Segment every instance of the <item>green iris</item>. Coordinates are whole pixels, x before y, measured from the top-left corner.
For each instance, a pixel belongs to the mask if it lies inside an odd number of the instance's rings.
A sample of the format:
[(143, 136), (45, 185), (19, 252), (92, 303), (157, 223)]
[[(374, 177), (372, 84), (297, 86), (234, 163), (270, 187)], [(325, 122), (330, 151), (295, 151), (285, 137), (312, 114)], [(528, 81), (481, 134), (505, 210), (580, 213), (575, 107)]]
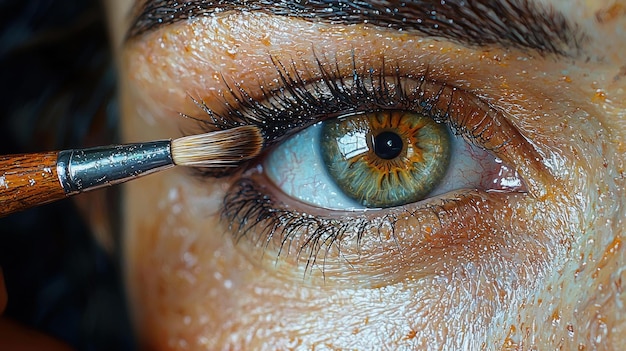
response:
[(397, 206), (421, 200), (433, 190), (440, 181), (448, 168), (450, 157), (450, 136), (446, 127), (423, 115), (404, 111), (383, 111), (336, 119), (325, 122), (322, 132), (321, 147), (322, 155), (329, 173), (345, 194), (367, 207), (388, 207)]

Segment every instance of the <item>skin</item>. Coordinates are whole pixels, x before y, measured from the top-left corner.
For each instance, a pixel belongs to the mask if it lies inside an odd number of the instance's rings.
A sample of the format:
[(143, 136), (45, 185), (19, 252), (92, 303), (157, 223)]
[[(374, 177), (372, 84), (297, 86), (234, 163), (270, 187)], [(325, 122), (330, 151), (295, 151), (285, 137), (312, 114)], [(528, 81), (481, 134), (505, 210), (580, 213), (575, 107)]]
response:
[[(403, 71), (420, 72), (429, 66), (429, 77), (457, 86), (492, 103), (523, 137), (502, 158), (518, 170), (528, 187), (528, 194), (473, 194), (438, 219), (426, 214), (400, 221), (397, 232), (369, 233), (361, 244), (346, 238), (340, 256), (335, 249), (328, 249), (325, 264), (306, 270), (306, 259), (291, 253), (277, 255), (278, 245), (273, 241), (264, 249), (255, 244), (254, 234), (236, 242), (219, 214), (225, 194), (240, 174), (218, 179), (198, 178), (179, 168), (126, 185), (124, 200), (124, 256), (128, 294), (141, 346), (146, 350), (385, 349), (621, 350), (626, 347), (625, 295), (622, 280), (626, 259), (624, 248), (624, 161), (626, 154), (626, 46), (616, 44), (626, 40), (626, 2), (545, 0), (581, 26), (590, 37), (581, 58), (554, 58), (511, 49), (467, 47), (410, 33), (357, 25), (348, 27), (259, 14), (225, 13), (169, 26), (130, 42), (123, 43), (131, 1), (112, 0), (107, 3), (120, 80), (123, 135), (129, 141), (174, 137), (196, 125), (178, 115), (204, 116), (188, 95), (203, 99), (209, 107), (219, 112), (223, 80), (239, 82), (252, 95), (259, 94), (258, 81), (270, 82), (277, 77), (270, 55), (304, 70), (305, 62), (314, 62), (313, 50), (337, 61), (343, 73), (350, 70), (352, 49), (358, 65), (378, 65), (380, 58), (396, 63)], [(269, 186), (268, 194), (305, 209)], [(417, 205), (389, 210), (400, 215)]]

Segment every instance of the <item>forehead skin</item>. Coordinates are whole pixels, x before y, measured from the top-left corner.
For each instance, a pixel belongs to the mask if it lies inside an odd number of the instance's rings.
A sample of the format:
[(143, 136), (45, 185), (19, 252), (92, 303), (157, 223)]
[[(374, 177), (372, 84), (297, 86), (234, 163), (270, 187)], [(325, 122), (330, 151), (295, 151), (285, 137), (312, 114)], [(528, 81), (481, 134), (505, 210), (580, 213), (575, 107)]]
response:
[[(539, 130), (530, 136), (538, 140), (568, 123), (574, 124), (571, 145), (556, 145), (578, 170), (567, 179), (582, 195), (568, 194), (543, 211), (568, 218), (556, 219), (581, 237), (558, 236), (545, 245), (529, 242), (526, 266), (507, 273), (519, 279), (513, 284), (488, 271), (467, 285), (474, 291), (449, 291), (444, 281), (433, 281), (392, 285), (384, 289), (318, 289), (286, 283), (283, 276), (270, 275), (251, 262), (220, 231), (225, 229), (212, 214), (219, 206), (226, 184), (198, 185), (181, 172), (155, 176), (127, 187), (126, 259), (129, 293), (138, 327), (147, 345), (160, 349), (217, 349), (216, 334), (233, 349), (245, 349), (245, 341), (273, 340), (275, 347), (289, 349), (305, 344), (326, 342), (325, 347), (365, 348), (376, 344), (420, 346), (420, 337), (433, 344), (461, 346), (488, 331), (486, 348), (517, 349), (573, 349), (580, 347), (622, 350), (626, 324), (615, 310), (625, 302), (621, 280), (625, 260), (623, 247), (624, 189), (623, 161), (626, 150), (625, 140), (626, 82), (625, 74), (626, 50), (622, 43), (626, 26), (625, 7), (616, 2), (559, 0), (543, 2), (554, 5), (586, 31), (590, 38), (584, 48), (585, 60), (547, 58), (531, 62), (518, 61), (514, 55), (461, 52), (454, 63), (471, 84), (481, 86), (486, 95), (507, 100), (520, 91), (527, 93), (510, 104), (513, 111), (516, 103), (532, 110), (547, 109), (541, 124), (519, 127)], [(136, 43), (125, 47), (123, 40), (129, 21), (130, 1), (111, 0), (106, 4), (121, 74), (124, 135), (130, 140), (170, 137), (177, 127), (167, 115), (191, 108), (185, 91), (210, 91), (214, 83), (197, 81), (203, 70), (185, 63), (159, 45)], [(231, 43), (235, 34), (262, 41), (264, 33), (256, 33), (226, 21), (206, 22), (218, 35), (205, 52), (196, 52), (201, 62), (228, 54), (219, 50)], [(385, 48), (357, 43), (359, 36), (370, 38), (357, 29), (340, 33), (336, 27), (320, 26), (331, 39), (320, 40), (320, 46), (331, 51), (338, 42), (369, 52), (384, 52)], [(222, 66), (204, 66), (211, 71), (228, 70), (235, 77), (254, 61), (242, 54), (237, 61), (226, 59)], [(534, 213), (540, 220), (517, 221), (510, 214), (527, 213), (521, 206), (503, 214), (519, 232), (526, 226), (543, 226), (541, 213)], [(436, 313), (453, 310), (467, 294), (475, 296), (475, 303), (462, 307), (452, 320), (444, 320)], [(202, 32), (202, 22), (195, 26), (170, 28), (162, 38), (176, 38), (187, 33)], [(306, 49), (310, 47), (305, 30), (298, 37), (280, 36)], [(261, 22), (270, 34), (289, 23), (284, 20)], [(393, 50), (410, 53), (412, 49), (395, 41), (398, 37), (390, 36)], [(184, 72), (175, 72), (160, 61), (181, 62)], [(278, 41), (271, 49), (275, 52), (296, 52), (297, 48), (283, 48)], [(518, 297), (532, 289), (539, 291), (530, 301)], [(493, 78), (500, 68), (517, 76)], [(559, 111), (582, 117), (559, 120)], [(585, 200), (589, 202), (579, 214), (573, 208)], [(252, 55), (256, 42), (251, 40), (245, 49)], [(541, 263), (563, 267), (557, 273)], [(510, 252), (525, 251), (522, 244)], [(306, 25), (293, 20), (296, 29)], [(456, 341), (441, 340), (452, 334)], [(413, 317), (423, 323), (410, 323)]]

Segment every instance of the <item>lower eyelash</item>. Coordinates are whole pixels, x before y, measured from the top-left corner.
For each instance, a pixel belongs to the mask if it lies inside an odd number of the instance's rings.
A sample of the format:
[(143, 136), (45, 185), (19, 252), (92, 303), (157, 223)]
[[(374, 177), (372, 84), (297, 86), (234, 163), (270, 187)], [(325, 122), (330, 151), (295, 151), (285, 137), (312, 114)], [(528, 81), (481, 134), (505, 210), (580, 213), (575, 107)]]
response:
[[(269, 195), (260, 190), (260, 186), (251, 178), (243, 177), (234, 184), (225, 196), (221, 214), (224, 222), (229, 223), (229, 231), (234, 235), (236, 242), (244, 239), (265, 250), (276, 251), (276, 260), (282, 256), (295, 256), (295, 262), (305, 262), (305, 274), (317, 266), (324, 267), (325, 262), (319, 263), (318, 258), (325, 258), (334, 250), (333, 256), (341, 256), (341, 246), (354, 244), (352, 251), (358, 252), (365, 235), (382, 236), (388, 237), (395, 241), (397, 223), (399, 219), (398, 214), (388, 211), (381, 215), (363, 212), (351, 212), (335, 218), (327, 218), (296, 211), (288, 210)], [(408, 212), (402, 210), (402, 216), (407, 217), (423, 218), (425, 223), (429, 218), (443, 228), (445, 219), (451, 212), (447, 208), (464, 199), (464, 195), (459, 195), (455, 198), (444, 200), (440, 204), (426, 203)]]
[[(266, 249), (271, 245), (273, 238), (280, 238), (277, 256), (290, 255), (294, 248), (298, 261), (300, 257), (306, 257), (306, 269), (312, 267), (315, 263), (318, 252), (324, 247), (330, 248), (336, 241), (340, 241), (348, 231), (348, 227), (357, 228), (356, 241), (360, 241), (368, 226), (367, 222), (363, 218), (353, 217), (348, 223), (335, 219), (327, 219), (292, 211), (281, 209), (271, 197), (258, 190), (258, 185), (252, 180), (248, 178), (242, 178), (234, 185), (225, 198), (222, 213), (222, 218), (230, 223), (229, 230), (234, 233), (237, 241), (243, 238), (255, 241), (256, 245)], [(251, 232), (255, 234), (256, 240), (249, 238)], [(296, 244), (296, 240), (301, 240), (301, 244)]]
[(477, 128), (488, 122), (494, 112), (488, 104), (475, 97), (460, 99), (457, 95), (465, 95), (469, 93), (443, 83), (429, 79), (430, 67), (426, 65), (420, 73), (402, 74), (399, 67), (389, 69), (382, 58), (379, 70), (366, 66), (359, 68), (353, 55), (351, 67), (347, 75), (339, 66), (339, 62), (325, 63), (316, 57), (317, 71), (312, 70), (309, 64), (303, 62), (302, 73), (298, 70), (296, 61), (292, 61), (290, 67), (285, 66), (282, 62), (272, 57), (279, 83), (259, 83), (260, 96), (253, 96), (237, 82), (229, 84), (224, 78), (226, 90), (222, 95), (221, 112), (209, 108), (204, 101), (192, 98), (194, 102), (209, 118), (186, 116), (199, 122), (201, 129), (205, 132), (220, 129), (227, 129), (243, 125), (254, 125), (260, 128), (264, 135), (266, 147), (276, 144), (285, 137), (320, 121), (351, 113), (368, 112), (393, 109), (419, 112), (429, 116), (439, 123), (448, 123), (454, 132), (471, 140), (480, 136), (475, 134), (478, 130), (469, 130), (462, 127), (462, 122), (452, 118), (451, 109), (455, 110), (458, 99), (463, 101), (468, 112), (462, 117), (470, 119), (475, 118), (472, 107), (483, 109), (487, 121), (482, 121)]

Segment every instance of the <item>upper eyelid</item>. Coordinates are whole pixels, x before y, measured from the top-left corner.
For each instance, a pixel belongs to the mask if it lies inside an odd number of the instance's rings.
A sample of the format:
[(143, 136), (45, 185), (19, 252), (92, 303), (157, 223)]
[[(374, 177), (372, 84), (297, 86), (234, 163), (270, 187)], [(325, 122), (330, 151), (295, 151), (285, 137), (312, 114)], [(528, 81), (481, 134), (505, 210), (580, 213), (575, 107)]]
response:
[[(389, 66), (382, 57), (378, 66), (357, 66), (353, 52), (350, 70), (342, 70), (339, 62), (316, 60), (317, 72), (313, 72), (306, 63), (299, 74), (297, 62), (291, 61), (291, 66), (284, 66), (278, 59), (273, 59), (280, 85), (270, 85), (260, 83), (260, 92), (252, 94), (250, 89), (239, 84), (228, 84), (224, 78), (227, 88), (220, 101), (212, 101), (210, 106), (199, 100), (195, 100), (209, 118), (194, 117), (204, 129), (215, 130), (250, 124), (258, 126), (265, 136), (265, 150), (286, 137), (324, 119), (336, 117), (348, 113), (366, 112), (384, 108), (403, 109), (425, 112), (441, 122), (446, 121), (451, 109), (455, 110), (450, 122), (454, 131), (470, 139), (477, 138), (482, 141), (476, 145), (492, 150), (502, 147), (515, 147), (517, 152), (501, 153), (504, 163), (522, 165), (526, 174), (530, 193), (539, 196), (544, 193), (548, 173), (542, 162), (542, 158), (500, 111), (476, 93), (455, 87), (430, 77), (431, 66), (424, 66), (420, 74), (404, 74), (398, 66)], [(497, 143), (492, 142), (493, 133), (484, 134), (485, 128), (497, 119), (501, 130)], [(210, 176), (227, 175), (233, 171), (225, 170), (201, 170), (202, 174)], [(469, 120), (475, 125), (474, 129), (465, 127)], [(389, 89), (394, 89), (395, 95), (389, 99)], [(473, 111), (477, 111), (484, 114), (477, 117)], [(329, 101), (321, 101), (325, 97)], [(435, 114), (430, 113), (435, 108)]]
[[(370, 100), (370, 109), (386, 108), (399, 102), (412, 106), (416, 101), (408, 101), (406, 96), (394, 96), (395, 101), (389, 101), (386, 90), (390, 88), (387, 79), (394, 79), (394, 92), (404, 94), (401, 84), (403, 80), (415, 80), (422, 84), (426, 81), (443, 86), (450, 87), (449, 83), (444, 83), (430, 77), (431, 70), (429, 65), (425, 65), (420, 73), (403, 74), (397, 66), (389, 67), (381, 57), (379, 68), (365, 66), (358, 68), (353, 54), (350, 72), (342, 72), (338, 62), (324, 61), (315, 56), (317, 72), (312, 72), (309, 64), (305, 63), (299, 67), (294, 60), (289, 67), (272, 57), (276, 73), (278, 84), (261, 82), (248, 83), (246, 88), (239, 82), (229, 83), (226, 78), (222, 77), (225, 88), (221, 94), (221, 99), (213, 99), (210, 104), (201, 99), (191, 97), (192, 101), (207, 116), (201, 117), (185, 115), (199, 122), (203, 130), (209, 131), (251, 124), (257, 126), (265, 132), (268, 145), (272, 144), (284, 136), (292, 134), (322, 120), (346, 114), (345, 110), (337, 111), (341, 107), (353, 107), (355, 101), (345, 101), (345, 96), (354, 100), (364, 97)], [(319, 99), (328, 96), (344, 98), (337, 106), (328, 106), (320, 103)], [(477, 96), (489, 110), (493, 108), (490, 103)], [(254, 83), (258, 88), (256, 93), (250, 93), (255, 88), (248, 88)], [(468, 93), (463, 88), (452, 87), (461, 93)]]

